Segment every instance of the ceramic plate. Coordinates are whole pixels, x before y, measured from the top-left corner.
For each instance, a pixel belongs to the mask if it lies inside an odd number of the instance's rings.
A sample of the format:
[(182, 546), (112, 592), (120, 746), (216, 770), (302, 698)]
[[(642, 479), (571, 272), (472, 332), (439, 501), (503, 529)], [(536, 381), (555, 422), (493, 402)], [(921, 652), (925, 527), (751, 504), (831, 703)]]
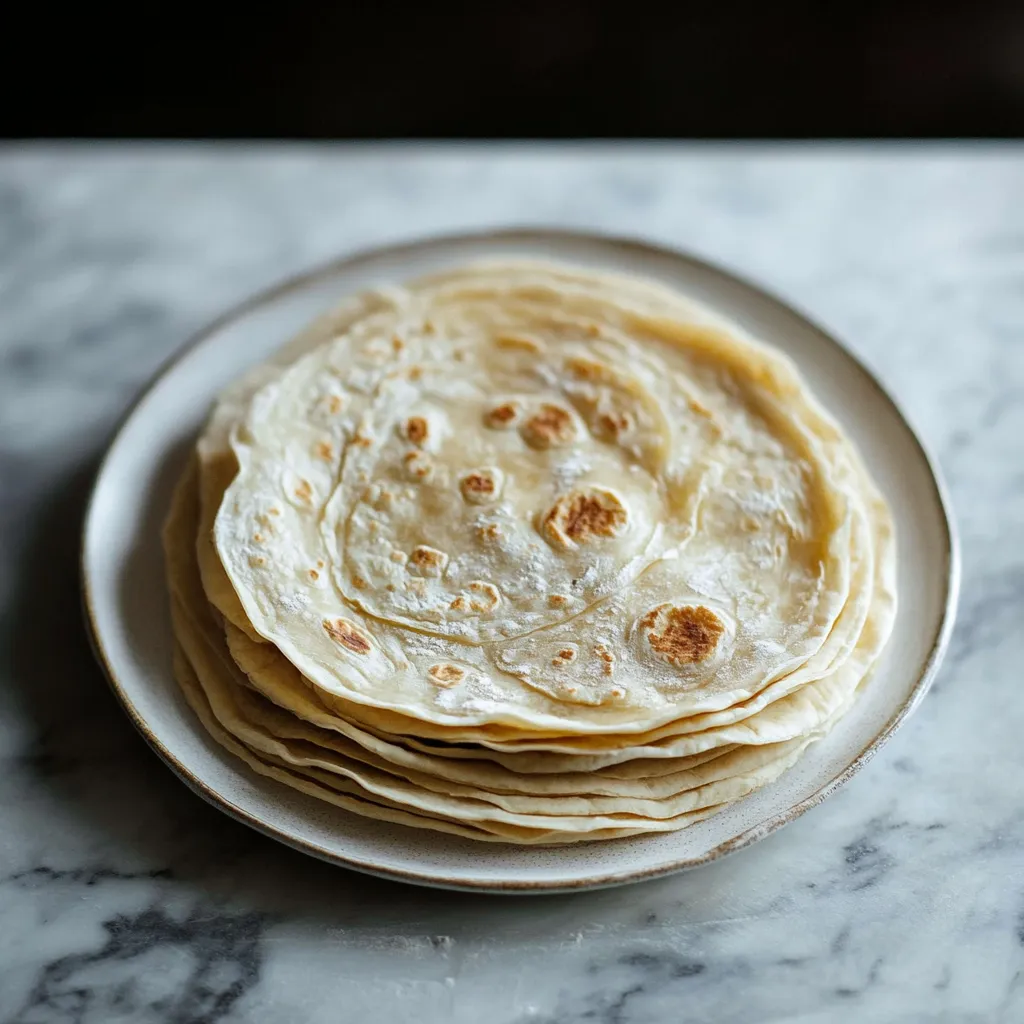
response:
[[(539, 892), (605, 886), (699, 866), (764, 837), (817, 804), (863, 766), (923, 698), (953, 627), (959, 561), (948, 505), (936, 469), (898, 408), (868, 371), (829, 334), (775, 297), (698, 259), (637, 242), (560, 232), (522, 231), (427, 240), (352, 256), (274, 288), (223, 317), (191, 343), (156, 379), (131, 411), (105, 456), (88, 509), (84, 530), (82, 568), (86, 615), (99, 658), (124, 709), (155, 750), (188, 785), (224, 811), (270, 836), (333, 863), (379, 875), (449, 888)], [(714, 307), (795, 359), (814, 390), (855, 440), (894, 511), (899, 545), (899, 614), (881, 664), (851, 712), (779, 780), (717, 815), (679, 832), (549, 849), (484, 844), (353, 816), (256, 775), (209, 739), (180, 694), (171, 673), (171, 645), (159, 533), (174, 481), (183, 466), (185, 454), (219, 389), (251, 365), (262, 360), (307, 322), (349, 292), (482, 258), (505, 255), (540, 256), (652, 277)]]

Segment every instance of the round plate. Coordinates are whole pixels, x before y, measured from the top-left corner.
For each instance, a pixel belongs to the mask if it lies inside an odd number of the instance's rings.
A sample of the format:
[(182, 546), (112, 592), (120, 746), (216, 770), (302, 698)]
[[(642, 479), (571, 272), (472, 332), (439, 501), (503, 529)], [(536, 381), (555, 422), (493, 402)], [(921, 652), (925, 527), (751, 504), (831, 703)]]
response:
[[(633, 241), (549, 231), (516, 231), (428, 240), (356, 255), (282, 284), (245, 303), (204, 331), (158, 376), (126, 418), (101, 467), (85, 520), (82, 563), (84, 604), (96, 651), (119, 699), (148, 742), (190, 787), (228, 813), (272, 837), (340, 865), (398, 879), (451, 888), (539, 892), (596, 887), (643, 879), (701, 865), (762, 838), (817, 804), (865, 764), (923, 698), (946, 645), (953, 623), (959, 575), (956, 540), (942, 483), (934, 466), (897, 406), (865, 368), (822, 329), (762, 290), (696, 258)], [(247, 367), (264, 359), (301, 327), (347, 293), (482, 258), (500, 256), (537, 256), (637, 274), (662, 281), (715, 308), (796, 359), (813, 390), (850, 433), (893, 508), (899, 544), (899, 610), (893, 635), (877, 670), (851, 712), (779, 780), (714, 816), (679, 832), (554, 848), (536, 848), (486, 844), (356, 817), (257, 775), (210, 740), (184, 701), (171, 674), (171, 639), (159, 535), (172, 487), (193, 439), (217, 392)]]

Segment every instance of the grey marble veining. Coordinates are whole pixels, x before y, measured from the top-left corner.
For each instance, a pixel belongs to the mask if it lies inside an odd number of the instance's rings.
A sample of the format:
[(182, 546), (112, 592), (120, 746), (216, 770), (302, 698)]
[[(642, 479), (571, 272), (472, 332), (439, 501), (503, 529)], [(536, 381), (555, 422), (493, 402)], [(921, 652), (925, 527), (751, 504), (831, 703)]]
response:
[[(461, 1024), (648, 1024), (652, 1022), (1024, 1022), (1024, 147), (920, 147), (394, 147), (289, 149), (169, 147), (0, 149), (0, 1019), (4, 1024), (454, 1022)], [(959, 518), (965, 563), (961, 617), (949, 657), (924, 707), (872, 763), (832, 799), (759, 845), (695, 873), (622, 889), (561, 897), (499, 898), (420, 890), (357, 876), (304, 858), (230, 821), (189, 793), (150, 753), (116, 705), (93, 664), (79, 620), (76, 561), (81, 505), (105, 437), (147, 377), (193, 330), (256, 287), (344, 250), (431, 231), (513, 223), (569, 225), (642, 235), (695, 250), (759, 279), (827, 323), (870, 363), (905, 405), (943, 464)]]

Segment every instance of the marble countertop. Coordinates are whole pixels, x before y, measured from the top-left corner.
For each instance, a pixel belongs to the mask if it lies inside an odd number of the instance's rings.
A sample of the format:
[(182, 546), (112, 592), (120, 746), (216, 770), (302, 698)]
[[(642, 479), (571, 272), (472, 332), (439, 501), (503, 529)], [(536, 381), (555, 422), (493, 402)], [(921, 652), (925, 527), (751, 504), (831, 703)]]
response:
[[(306, 148), (131, 146), (0, 149), (0, 976), (2, 1024), (449, 1022), (507, 1024), (1024, 1021), (1024, 146), (431, 146)], [(523, 223), (604, 229), (681, 245), (750, 274), (832, 326), (899, 396), (946, 471), (963, 539), (964, 575), (960, 618), (950, 654), (925, 705), (873, 762), (833, 798), (764, 842), (700, 871), (636, 886), (574, 896), (505, 898), (421, 890), (359, 876), (303, 857), (223, 817), (180, 784), (136, 735), (95, 668), (79, 619), (76, 559), (81, 508), (100, 452), (115, 422), (154, 369), (196, 328), (253, 290), (343, 250), (440, 230)]]

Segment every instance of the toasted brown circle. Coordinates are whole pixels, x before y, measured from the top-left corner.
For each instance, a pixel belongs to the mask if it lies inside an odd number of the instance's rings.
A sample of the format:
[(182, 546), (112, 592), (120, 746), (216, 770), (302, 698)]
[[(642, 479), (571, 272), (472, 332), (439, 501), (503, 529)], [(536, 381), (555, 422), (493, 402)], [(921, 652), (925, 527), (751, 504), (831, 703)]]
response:
[(322, 624), (324, 629), (332, 639), (347, 649), (358, 654), (364, 655), (370, 652), (372, 648), (372, 644), (368, 636), (355, 623), (343, 618), (338, 618), (332, 622), (325, 619)]
[(521, 406), (517, 402), (508, 401), (494, 407), (486, 413), (484, 418), (486, 425), (494, 429), (506, 429), (514, 425), (521, 415)]
[(648, 612), (640, 621), (641, 627), (646, 630), (647, 641), (657, 656), (671, 665), (679, 666), (703, 661), (712, 654), (725, 630), (724, 623), (706, 606), (677, 606), (663, 604)]
[(434, 683), (442, 687), (449, 687), (457, 684), (465, 678), (466, 672), (462, 667), (449, 663), (441, 663), (431, 666), (428, 670), (428, 675)]
[(405, 437), (412, 443), (418, 445), (422, 444), (427, 439), (429, 432), (428, 421), (423, 416), (412, 416), (407, 419), (404, 426)]
[(500, 528), (496, 523), (486, 523), (476, 526), (475, 530), (478, 540), (485, 542), (497, 542), (502, 536)]
[(615, 536), (625, 528), (628, 520), (628, 511), (616, 493), (604, 488), (594, 487), (586, 490), (574, 491), (560, 498), (544, 517), (542, 525), (548, 539), (563, 546), (575, 546), (596, 538)]
[(490, 612), (501, 603), (501, 593), (495, 585), (485, 581), (476, 580), (469, 583), (469, 590), (480, 597), (469, 602), (472, 610), (479, 612)]
[(567, 647), (558, 651), (552, 661), (552, 666), (561, 667), (576, 660), (577, 656), (576, 648)]
[(418, 575), (436, 577), (440, 576), (450, 557), (444, 552), (426, 545), (418, 545), (410, 554), (407, 565), (410, 572), (416, 572)]
[(594, 652), (602, 663), (602, 671), (604, 675), (612, 675), (614, 670), (615, 661), (615, 657), (603, 643), (597, 643), (594, 648)]
[(409, 451), (404, 457), (405, 467), (407, 476), (413, 480), (423, 480), (429, 477), (433, 471), (433, 464), (430, 458), (421, 451)]
[(488, 468), (481, 468), (470, 472), (463, 477), (460, 482), (460, 488), (464, 499), (471, 504), (485, 504), (497, 498), (500, 492), (502, 483), (502, 475), (499, 470)]
[(628, 414), (624, 413), (605, 413), (600, 415), (597, 420), (597, 425), (602, 436), (612, 439), (617, 440), (630, 431), (633, 425), (632, 417)]
[(521, 432), (524, 440), (533, 447), (541, 449), (565, 446), (576, 438), (576, 427), (573, 417), (564, 407), (546, 403), (540, 406), (539, 410), (522, 425)]

